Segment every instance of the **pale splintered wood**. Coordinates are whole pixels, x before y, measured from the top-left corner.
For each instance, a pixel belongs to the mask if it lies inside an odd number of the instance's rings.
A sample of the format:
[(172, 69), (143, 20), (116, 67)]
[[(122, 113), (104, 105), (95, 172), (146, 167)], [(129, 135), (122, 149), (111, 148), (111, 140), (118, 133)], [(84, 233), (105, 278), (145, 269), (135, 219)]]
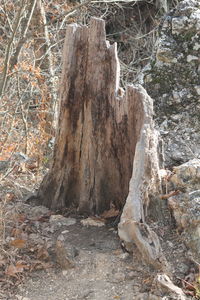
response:
[(143, 89), (143, 94), (141, 94), (141, 99), (144, 108), (143, 113), (144, 113), (143, 124), (140, 130), (140, 134), (137, 141), (133, 163), (133, 170), (131, 179), (129, 185), (129, 191), (118, 228), (118, 232), (120, 237), (124, 242), (127, 248), (131, 249), (133, 244), (136, 244), (141, 253), (144, 260), (155, 267), (160, 269), (167, 270), (168, 268), (167, 262), (163, 254), (158, 237), (154, 231), (146, 224), (145, 219), (148, 212), (148, 208), (151, 197), (156, 198), (161, 190), (159, 174), (159, 166), (157, 149), (158, 143), (158, 134), (154, 127), (154, 123), (152, 117), (153, 116), (152, 101)]

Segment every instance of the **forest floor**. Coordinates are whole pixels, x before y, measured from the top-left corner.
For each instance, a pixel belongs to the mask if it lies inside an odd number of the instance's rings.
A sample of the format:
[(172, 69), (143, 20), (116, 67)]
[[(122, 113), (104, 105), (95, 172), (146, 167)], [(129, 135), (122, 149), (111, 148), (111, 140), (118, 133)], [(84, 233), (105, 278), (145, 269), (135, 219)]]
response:
[[(132, 254), (127, 253), (121, 246), (117, 231), (117, 226), (114, 227), (112, 222), (118, 214), (113, 208), (102, 216), (89, 218), (77, 215), (71, 211), (53, 212), (45, 207), (36, 205), (33, 201), (27, 202), (27, 194), (33, 193), (34, 187), (38, 187), (45, 172), (37, 172), (33, 165), (26, 166), (22, 163), (16, 164), (8, 172), (3, 174), (0, 181), (0, 300), (111, 300), (115, 299), (126, 300), (158, 300), (167, 295), (168, 291), (160, 291), (155, 282), (155, 278), (158, 272), (147, 266), (140, 256), (139, 251), (135, 248)], [(150, 226), (158, 234), (162, 248), (171, 268), (171, 278), (175, 284), (181, 286), (181, 280), (187, 277), (193, 265), (186, 248), (170, 217), (167, 207), (164, 212), (165, 225), (149, 220)], [(179, 299), (177, 298), (165, 298), (169, 299)]]
[[(80, 219), (77, 219), (75, 224), (67, 226), (62, 226), (62, 228), (52, 235), (54, 249), (52, 252), (52, 260), (54, 267), (47, 270), (35, 273), (23, 284), (19, 286), (18, 295), (26, 297), (31, 300), (37, 299), (38, 300), (76, 300), (80, 299), (102, 300), (119, 299), (130, 300), (135, 299), (138, 294), (146, 291), (153, 278), (152, 273), (139, 262), (135, 255), (133, 257), (121, 249), (117, 233), (113, 228), (85, 225), (81, 224)], [(60, 240), (63, 245), (58, 245), (56, 240)], [(66, 267), (69, 263), (69, 268)]]
[[(113, 299), (128, 300), (143, 300), (147, 299), (156, 300), (163, 299), (165, 292), (162, 296), (155, 296), (159, 293), (155, 284), (156, 271), (145, 265), (142, 260), (137, 249), (131, 255), (124, 251), (121, 247), (116, 228), (111, 227), (103, 218), (85, 218), (67, 213), (63, 216), (56, 214), (41, 206), (34, 206), (22, 201), (8, 203), (7, 211), (11, 216), (15, 211), (15, 224), (11, 222), (7, 225), (9, 234), (6, 239), (12, 247), (7, 249), (9, 258), (0, 261), (2, 266), (0, 280), (0, 300), (77, 300), (81, 299), (96, 300), (109, 300)], [(162, 242), (163, 250), (173, 269), (172, 273), (175, 284), (181, 283), (179, 278), (184, 278), (191, 266), (191, 262), (187, 259), (187, 251), (180, 237), (170, 224), (161, 228), (157, 224), (153, 224)]]

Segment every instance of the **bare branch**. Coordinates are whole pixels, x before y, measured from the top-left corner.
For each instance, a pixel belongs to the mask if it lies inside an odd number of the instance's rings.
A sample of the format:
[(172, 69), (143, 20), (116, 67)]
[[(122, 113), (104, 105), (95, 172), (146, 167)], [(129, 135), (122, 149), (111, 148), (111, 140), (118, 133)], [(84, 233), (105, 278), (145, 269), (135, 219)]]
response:
[(51, 22), (51, 23), (55, 23), (55, 22), (63, 17), (65, 17), (65, 19), (66, 19), (72, 15), (72, 12), (73, 14), (76, 10), (81, 8), (87, 5), (92, 2), (95, 2), (91, 0), (88, 0), (82, 3), (77, 5), (69, 11), (68, 11), (67, 15), (66, 12), (62, 14), (61, 14), (56, 18), (54, 18)]
[(16, 64), (17, 64), (18, 58), (20, 54), (22, 47), (26, 40), (26, 37), (29, 26), (32, 18), (35, 7), (37, 0), (33, 0), (30, 6), (29, 11), (29, 15), (27, 21), (24, 26), (22, 36), (19, 42), (18, 43), (16, 50), (13, 56), (13, 58), (10, 65), (10, 69), (11, 71)]
[(17, 31), (22, 19), (23, 15), (24, 12), (26, 7), (25, 5), (25, 1), (22, 1), (21, 4), (21, 6), (19, 10), (18, 14), (16, 18), (15, 26), (13, 30), (13, 32), (7, 47), (5, 60), (4, 65), (3, 75), (2, 80), (0, 86), (0, 98), (3, 94), (6, 86), (8, 72), (9, 68), (11, 53), (11, 51), (14, 39)]

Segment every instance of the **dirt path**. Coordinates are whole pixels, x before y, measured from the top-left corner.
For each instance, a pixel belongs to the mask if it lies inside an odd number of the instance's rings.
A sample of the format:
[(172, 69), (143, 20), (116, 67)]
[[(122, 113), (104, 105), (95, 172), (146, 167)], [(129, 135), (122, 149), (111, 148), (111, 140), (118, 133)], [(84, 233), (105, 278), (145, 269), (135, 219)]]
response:
[[(175, 297), (168, 297), (169, 291), (161, 291), (155, 286), (154, 281), (157, 272), (143, 263), (138, 250), (135, 248), (132, 255), (122, 250), (116, 229), (96, 218), (83, 219), (79, 216), (66, 214), (66, 216), (56, 215), (43, 206), (32, 206), (22, 202), (12, 203), (7, 208), (11, 215), (6, 217), (10, 220), (13, 215), (14, 220), (7, 223), (8, 235), (8, 244), (13, 241), (13, 233), (21, 235), (20, 240), (14, 240), (15, 243), (27, 242), (22, 248), (16, 249), (19, 245), (10, 248), (9, 256), (13, 260), (6, 263), (17, 266), (18, 262), (29, 267), (13, 275), (15, 268), (8, 271), (8, 265), (2, 266), (4, 271), (0, 273), (0, 300), (80, 300), (84, 299), (91, 300), (142, 300), (179, 299)], [(171, 277), (176, 284), (180, 283), (179, 278), (184, 278), (191, 264), (187, 256), (187, 252), (181, 238), (169, 224), (165, 226), (157, 223), (150, 224), (159, 236), (166, 257), (172, 267)], [(37, 265), (41, 270), (38, 270)]]
[(44, 271), (36, 273), (24, 284), (19, 287), (18, 293), (18, 300), (24, 297), (31, 300), (73, 300), (77, 299), (104, 300), (118, 299), (123, 300), (134, 300), (138, 294), (149, 288), (147, 284), (144, 288), (144, 281), (148, 282), (151, 275), (150, 271), (138, 262), (137, 257), (133, 257), (122, 251), (116, 232), (111, 228), (90, 226), (86, 227), (82, 225), (77, 220), (77, 223), (67, 227), (61, 235), (64, 237), (64, 242), (65, 246), (69, 251), (69, 247), (77, 253), (73, 259), (74, 267), (67, 270), (62, 270), (58, 268), (51, 269), (47, 272)]

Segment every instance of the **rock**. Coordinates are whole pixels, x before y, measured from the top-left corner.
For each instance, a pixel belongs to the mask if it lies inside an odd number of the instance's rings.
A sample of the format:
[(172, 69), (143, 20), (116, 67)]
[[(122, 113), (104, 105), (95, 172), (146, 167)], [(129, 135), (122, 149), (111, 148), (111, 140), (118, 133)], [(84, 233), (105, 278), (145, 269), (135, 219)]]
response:
[[(168, 276), (165, 274), (158, 274), (155, 279), (154, 282), (154, 287), (156, 291), (156, 294), (161, 294), (158, 296), (166, 295), (168, 296), (158, 298), (158, 299), (162, 299), (179, 300), (186, 300), (186, 297), (182, 289), (177, 286), (175, 286)], [(153, 300), (153, 298), (149, 298), (151, 299)]]
[(157, 126), (165, 143), (165, 150), (166, 166), (178, 165), (191, 159), (200, 157), (200, 134), (199, 136), (200, 126), (199, 118), (200, 112), (200, 100), (199, 81), (200, 69), (199, 65), (200, 49), (200, 38), (199, 34), (200, 20), (200, 2), (197, 0), (184, 0), (179, 3), (175, 9), (167, 13), (160, 25), (159, 36), (155, 48), (152, 60), (148, 66), (146, 66), (140, 79), (140, 83), (144, 85), (148, 93), (154, 100), (154, 106)]
[(135, 300), (148, 300), (149, 298), (148, 293), (142, 293), (138, 294), (135, 298)]
[(200, 258), (200, 160), (194, 159), (178, 167), (175, 167), (173, 176), (171, 176), (169, 183), (171, 185), (170, 189), (180, 190), (181, 192), (177, 195), (173, 196), (168, 199), (168, 204), (171, 211), (176, 222), (176, 225), (180, 233), (183, 232), (182, 235), (185, 242), (190, 249)]
[(14, 296), (19, 300), (32, 300), (29, 298), (18, 295)]
[(122, 260), (126, 260), (129, 256), (130, 254), (126, 252), (121, 254), (120, 253), (120, 257)]
[(129, 280), (134, 280), (134, 279), (136, 275), (137, 274), (133, 271), (131, 271), (126, 274), (126, 279)]
[(183, 190), (183, 189), (188, 192), (192, 192), (190, 194), (194, 196), (195, 196), (200, 188), (200, 159), (195, 159), (188, 161), (188, 162), (177, 167), (174, 167), (173, 171), (174, 173), (170, 178), (170, 183), (173, 185), (174, 189), (179, 189)]
[(50, 232), (54, 232), (60, 229), (61, 227), (66, 226), (74, 225), (76, 223), (76, 219), (69, 217), (67, 218), (61, 215), (51, 215), (49, 222), (50, 222), (51, 228), (49, 230)]
[(55, 250), (56, 256), (56, 260), (60, 267), (64, 270), (66, 270), (75, 267), (75, 262), (74, 258), (78, 255), (78, 250), (73, 246), (69, 244), (63, 243), (65, 242), (60, 239), (62, 238), (58, 238), (56, 242), (56, 246)]
[(121, 282), (125, 280), (125, 274), (121, 272), (118, 272), (114, 274), (114, 279), (117, 281)]
[(4, 171), (5, 170), (9, 167), (9, 161), (2, 161), (4, 160), (0, 161), (0, 172)]
[(50, 211), (47, 207), (43, 206), (37, 206), (31, 207), (30, 205), (30, 211), (28, 213), (31, 218), (37, 218), (43, 215), (45, 215), (49, 213)]
[(87, 226), (95, 226), (100, 227), (105, 226), (105, 221), (101, 219), (96, 218), (92, 218), (88, 217), (88, 218), (81, 220), (82, 225)]

